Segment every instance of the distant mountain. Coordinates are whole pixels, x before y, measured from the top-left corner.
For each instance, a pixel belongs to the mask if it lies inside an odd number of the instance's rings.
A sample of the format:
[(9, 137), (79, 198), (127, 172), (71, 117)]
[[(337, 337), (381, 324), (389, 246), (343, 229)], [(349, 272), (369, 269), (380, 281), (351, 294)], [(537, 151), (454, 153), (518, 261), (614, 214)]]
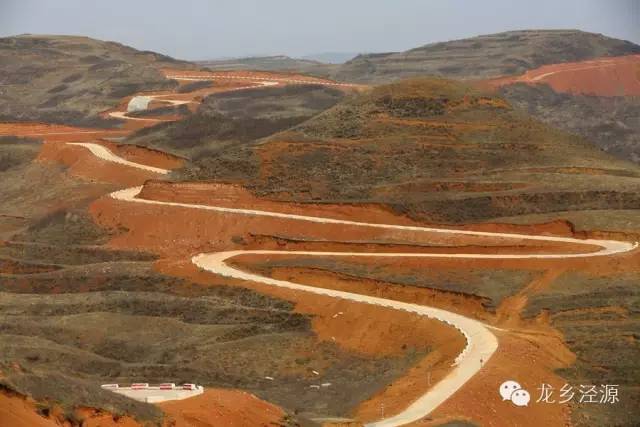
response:
[(334, 64), (341, 64), (346, 62), (352, 59), (358, 55), (358, 53), (352, 52), (326, 52), (322, 53), (306, 55), (302, 56), (302, 59), (317, 61), (325, 63)]
[(48, 35), (22, 35), (13, 37), (0, 38), (0, 121), (38, 121), (82, 125), (107, 125), (105, 121), (98, 117), (98, 113), (116, 105), (124, 97), (143, 90), (168, 89), (177, 83), (164, 78), (160, 71), (161, 67), (182, 68), (196, 68), (195, 65), (152, 52), (140, 51), (118, 43), (92, 39), (87, 37)]
[(297, 72), (319, 76), (326, 77), (335, 70), (337, 66), (332, 64), (327, 64), (314, 60), (293, 58), (282, 55), (274, 56), (263, 56), (239, 58), (206, 60), (196, 62), (200, 65), (213, 70), (251, 70), (274, 71), (286, 71)]
[(519, 74), (542, 65), (565, 62), (571, 62), (605, 56), (617, 56), (640, 53), (640, 47), (630, 42), (607, 37), (603, 35), (584, 32), (576, 30), (524, 30), (499, 33), (458, 40), (430, 44), (403, 52), (383, 53), (360, 55), (340, 66), (332, 77), (342, 80), (375, 83), (391, 81), (412, 76), (429, 75), (460, 79), (480, 79), (505, 75)]

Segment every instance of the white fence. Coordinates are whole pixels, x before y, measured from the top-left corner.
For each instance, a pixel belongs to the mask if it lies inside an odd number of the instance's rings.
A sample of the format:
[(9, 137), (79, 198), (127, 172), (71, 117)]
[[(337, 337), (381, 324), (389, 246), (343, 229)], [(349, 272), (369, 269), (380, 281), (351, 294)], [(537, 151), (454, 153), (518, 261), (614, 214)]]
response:
[(184, 384), (176, 386), (174, 383), (165, 383), (157, 385), (150, 385), (147, 383), (134, 383), (129, 386), (121, 386), (117, 384), (102, 384), (102, 388), (138, 401), (150, 403), (154, 403), (173, 400), (180, 400), (196, 396), (201, 394), (205, 391), (203, 387), (195, 384)]

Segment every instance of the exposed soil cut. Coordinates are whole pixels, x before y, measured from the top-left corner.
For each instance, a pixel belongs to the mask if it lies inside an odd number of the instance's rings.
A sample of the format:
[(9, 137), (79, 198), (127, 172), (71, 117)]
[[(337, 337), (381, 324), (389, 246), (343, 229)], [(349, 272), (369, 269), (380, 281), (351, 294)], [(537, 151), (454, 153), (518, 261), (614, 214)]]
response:
[[(100, 159), (93, 155), (90, 151), (83, 147), (57, 143), (44, 143), (37, 159), (42, 162), (49, 162), (61, 164), (67, 167), (66, 173), (74, 177), (93, 182), (100, 182), (114, 184), (121, 186), (130, 186), (139, 185), (145, 182), (146, 180), (157, 176), (157, 174), (135, 168), (125, 167)], [(164, 156), (157, 156), (164, 160)]]
[(92, 141), (99, 138), (122, 136), (126, 134), (126, 131), (118, 130), (108, 130), (76, 127), (61, 125), (38, 123), (6, 123), (0, 123), (0, 135), (29, 137), (51, 142), (75, 142)]
[(531, 84), (549, 84), (556, 92), (610, 97), (619, 96), (640, 96), (640, 55), (630, 55), (618, 57), (609, 57), (580, 62), (546, 65), (536, 69), (528, 71), (523, 75), (516, 77), (509, 77), (488, 81), (488, 86), (497, 87), (520, 82)]
[(272, 404), (262, 401), (255, 396), (246, 392), (235, 390), (224, 390), (208, 389), (202, 395), (181, 401), (165, 402), (158, 405), (168, 417), (168, 423), (177, 427), (218, 427), (223, 426), (246, 427), (264, 427), (281, 424), (286, 421), (286, 414), (282, 409)]

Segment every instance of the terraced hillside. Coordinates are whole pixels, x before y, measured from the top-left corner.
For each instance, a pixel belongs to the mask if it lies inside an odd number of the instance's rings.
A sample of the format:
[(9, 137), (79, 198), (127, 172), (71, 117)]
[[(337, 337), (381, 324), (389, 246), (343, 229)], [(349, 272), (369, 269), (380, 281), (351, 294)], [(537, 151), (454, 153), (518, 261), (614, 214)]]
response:
[[(227, 148), (223, 156), (204, 153), (182, 173), (188, 178), (236, 180), (261, 196), (281, 200), (335, 203), (380, 203), (419, 220), (452, 223), (489, 220), (507, 216), (604, 209), (637, 209), (640, 205), (638, 194), (640, 169), (632, 164), (610, 157), (579, 138), (551, 128), (516, 111), (502, 98), (448, 80), (418, 79), (374, 88), (370, 91), (347, 99), (324, 113), (290, 130), (276, 134), (258, 144), (249, 142), (242, 147), (249, 155), (230, 155), (240, 149), (236, 146)], [(188, 136), (177, 131), (164, 143), (184, 144)]]
[[(149, 421), (156, 426), (163, 415), (157, 408), (131, 401), (100, 389), (102, 382), (168, 381), (204, 383), (218, 407), (221, 395), (215, 387), (246, 389), (281, 406), (301, 419), (348, 414), (357, 404), (403, 373), (430, 349), (423, 339), (420, 348), (404, 348), (393, 354), (369, 356), (326, 340), (320, 343), (311, 323), (313, 316), (295, 311), (293, 303), (219, 281), (215, 283), (166, 276), (156, 270), (157, 257), (139, 249), (118, 251), (107, 244), (127, 229), (122, 227), (105, 230), (97, 226), (87, 212), (88, 204), (122, 185), (139, 185), (157, 174), (102, 161), (83, 148), (67, 144), (71, 141), (96, 141), (131, 159), (173, 168), (181, 163), (160, 152), (99, 140), (102, 131), (38, 124), (4, 124), (3, 133), (30, 137), (4, 136), (0, 141), (0, 177), (4, 185), (0, 218), (0, 295), (1, 315), (0, 399), (35, 399), (38, 411), (52, 423), (86, 419), (75, 414), (80, 407), (104, 411), (114, 425), (125, 413), (141, 423)], [(245, 143), (304, 121), (343, 98), (343, 92), (316, 85), (282, 86), (257, 91), (246, 89), (247, 81), (240, 80), (228, 90), (243, 89), (209, 98), (201, 112), (176, 123), (149, 130), (151, 135), (173, 128), (192, 131), (192, 138), (185, 143), (161, 148), (189, 155), (219, 149), (207, 137), (245, 132), (240, 140)], [(177, 94), (196, 97), (201, 85), (185, 84)], [(312, 386), (318, 380), (333, 387), (320, 396)], [(154, 110), (162, 118), (162, 105)], [(260, 400), (250, 397), (252, 406)]]
[(22, 35), (13, 37), (0, 38), (0, 121), (40, 121), (88, 126), (95, 125), (106, 126), (110, 123), (100, 118), (99, 113), (114, 106), (124, 97), (140, 91), (172, 88), (175, 83), (165, 79), (159, 69), (165, 67), (193, 69), (194, 65), (152, 52), (144, 52), (113, 42), (100, 41), (85, 37), (61, 36)]
[(640, 47), (632, 43), (607, 37), (602, 35), (573, 30), (522, 30), (486, 35), (465, 39), (430, 44), (402, 52), (361, 55), (345, 63), (333, 75), (334, 79), (364, 82), (386, 82), (408, 77), (429, 75), (460, 79), (473, 79), (494, 77), (502, 75), (520, 74), (527, 70), (546, 64), (576, 61), (605, 56), (620, 56), (629, 54), (640, 53)]
[[(493, 424), (499, 412), (504, 425), (569, 425), (568, 406), (531, 404), (525, 420), (520, 409), (485, 391), (526, 371), (523, 383), (530, 391), (541, 384), (617, 382), (622, 393), (618, 405), (594, 407), (572, 406), (575, 425), (628, 424), (637, 418), (638, 369), (627, 361), (638, 359), (638, 304), (640, 167), (604, 153), (579, 137), (551, 128), (516, 109), (502, 96), (451, 80), (419, 78), (368, 88), (286, 74), (249, 72), (172, 74), (181, 85), (168, 95), (188, 103), (171, 109), (155, 101), (148, 111), (130, 115), (116, 109), (131, 124), (115, 132), (39, 124), (3, 124), (0, 152), (0, 312), (0, 406), (14, 405), (15, 396), (31, 396), (29, 412), (78, 424), (77, 408), (106, 413), (109, 425), (120, 425), (129, 414), (139, 422), (160, 425), (165, 407), (132, 402), (98, 387), (104, 382), (201, 382), (211, 399), (172, 403), (203, 425), (232, 425), (209, 416), (224, 413), (224, 395), (244, 393), (217, 388), (240, 388), (282, 407), (278, 409), (248, 395), (249, 412), (272, 412), (268, 420), (245, 425), (315, 425), (339, 417), (366, 423), (400, 415), (425, 398), (434, 400), (416, 416), (432, 424), (463, 419), (474, 425)], [(596, 252), (585, 237), (599, 238), (612, 251)], [(123, 109), (128, 98), (113, 100)], [(619, 351), (607, 359), (609, 347)]]
[[(0, 172), (4, 184), (12, 186), (2, 196), (5, 215), (0, 217), (3, 234), (0, 243), (0, 332), (2, 376), (0, 386), (36, 399), (45, 414), (59, 407), (70, 415), (76, 407), (95, 407), (116, 414), (127, 414), (141, 421), (158, 421), (162, 414), (151, 406), (137, 403), (100, 389), (103, 382), (132, 383), (142, 378), (155, 383), (170, 381), (178, 383), (196, 381), (209, 387), (242, 388), (310, 418), (346, 413), (363, 398), (401, 374), (423, 354), (423, 348), (400, 355), (368, 357), (330, 342), (319, 343), (311, 325), (312, 317), (294, 311), (294, 304), (247, 289), (227, 286), (221, 281), (203, 283), (162, 275), (153, 269), (157, 257), (145, 252), (111, 249), (105, 244), (120, 231), (100, 229), (86, 212), (88, 201), (116, 187), (108, 182), (93, 182), (68, 174), (55, 164), (33, 161), (41, 144), (27, 139), (3, 138), (1, 155), (11, 160), (12, 167)], [(310, 386), (315, 380), (333, 384), (332, 391), (319, 396)], [(278, 377), (277, 384), (264, 377)], [(29, 216), (14, 215), (29, 212)]]

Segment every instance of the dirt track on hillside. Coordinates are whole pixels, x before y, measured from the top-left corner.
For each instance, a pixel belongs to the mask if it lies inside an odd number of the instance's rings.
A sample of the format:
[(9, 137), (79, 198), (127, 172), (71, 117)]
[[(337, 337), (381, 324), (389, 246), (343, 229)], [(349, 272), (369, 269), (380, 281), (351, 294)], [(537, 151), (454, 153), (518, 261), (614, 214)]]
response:
[[(373, 247), (384, 250), (379, 240), (400, 241), (410, 239), (415, 243), (452, 246), (452, 251), (460, 251), (461, 246), (476, 245), (479, 252), (494, 253), (501, 239), (447, 238), (436, 235), (421, 237), (409, 233), (343, 228), (319, 224), (311, 226), (278, 219), (241, 217), (158, 206), (131, 206), (103, 197), (92, 205), (91, 211), (98, 223), (108, 228), (129, 230), (111, 241), (111, 247), (153, 251), (165, 258), (156, 264), (160, 272), (190, 278), (207, 286), (212, 280), (211, 274), (198, 270), (186, 259), (191, 254), (241, 247), (251, 233), (268, 234), (291, 239), (311, 239), (316, 250), (330, 250), (345, 240), (356, 246), (363, 241), (373, 241)], [(545, 325), (522, 324), (515, 320), (523, 304), (515, 300), (505, 304), (497, 319), (466, 297), (453, 298), (431, 291), (363, 281), (343, 281), (321, 274), (296, 277), (296, 271), (280, 272), (288, 279), (305, 280), (315, 286), (342, 289), (399, 300), (426, 301), (437, 306), (492, 321), (502, 326), (516, 326), (527, 331), (500, 335), (501, 346), (495, 357), (456, 395), (437, 409), (433, 416), (444, 419), (464, 413), (484, 425), (502, 425), (502, 421), (520, 422), (526, 425), (562, 425), (569, 415), (560, 407), (529, 413), (526, 420), (521, 420), (519, 411), (506, 408), (496, 397), (483, 397), (507, 376), (516, 375), (524, 365), (531, 368), (527, 382), (561, 384), (553, 369), (571, 364), (572, 356), (563, 345), (560, 337)], [(440, 350), (439, 358), (431, 354), (414, 367), (405, 377), (381, 391), (354, 411), (363, 420), (379, 419), (378, 407), (383, 402), (391, 413), (402, 410), (407, 403), (425, 392), (430, 387), (423, 379), (426, 372), (431, 372), (433, 383), (445, 375), (452, 361), (464, 345), (464, 340), (450, 328), (436, 321), (379, 307), (369, 306), (236, 280), (224, 279), (223, 283), (247, 287), (295, 302), (297, 312), (314, 315), (313, 327), (320, 340), (333, 340), (346, 348), (370, 355), (399, 352), (410, 345), (416, 348), (431, 346)], [(250, 203), (254, 208), (273, 209), (285, 212), (412, 225), (416, 223), (377, 206), (291, 205), (256, 199), (240, 188), (220, 185), (190, 184), (173, 186), (154, 182), (145, 187), (143, 196), (156, 200), (208, 203), (218, 202), (236, 206), (240, 203)], [(6, 132), (44, 138), (46, 142), (38, 159), (67, 165), (69, 175), (127, 186), (142, 184), (157, 175), (98, 160), (82, 147), (68, 146), (61, 141), (90, 141), (111, 135), (109, 131), (93, 134), (91, 130), (49, 126), (17, 129), (10, 124)], [(442, 260), (417, 261), (422, 268), (450, 265), (465, 268), (474, 265), (490, 268), (507, 264), (518, 268), (543, 269), (566, 261), (530, 260)], [(141, 148), (120, 148), (108, 142), (101, 142), (119, 155), (136, 162), (166, 168), (179, 167), (182, 160)], [(162, 408), (178, 420), (203, 417), (202, 403), (191, 400), (185, 403), (176, 402)], [(254, 405), (249, 401), (249, 419), (255, 422), (255, 411), (266, 408), (279, 415), (278, 409), (257, 400)], [(538, 249), (526, 243), (514, 249), (523, 253), (561, 249), (551, 244)], [(493, 231), (510, 232), (511, 226), (487, 225)], [(208, 395), (207, 405), (227, 399)], [(221, 416), (228, 417), (232, 408), (218, 407)], [(265, 78), (263, 73), (247, 73), (244, 78)], [(493, 416), (498, 408), (503, 418), (496, 424)], [(534, 293), (538, 282), (532, 282), (527, 290)], [(569, 251), (578, 252), (585, 248), (569, 246)], [(141, 126), (127, 124), (127, 132)], [(582, 260), (570, 260), (571, 264), (587, 264)], [(286, 245), (276, 239), (268, 244)], [(570, 235), (570, 230), (563, 229), (561, 233)], [(242, 260), (250, 266), (250, 258)], [(281, 78), (297, 79), (296, 75)]]
[(609, 97), (616, 96), (640, 96), (640, 54), (618, 57), (611, 57), (579, 62), (548, 65), (529, 71), (520, 76), (496, 79), (487, 82), (488, 86), (495, 87), (516, 83), (539, 84), (548, 84), (557, 92), (564, 92), (572, 94), (592, 95)]
[[(259, 230), (265, 229), (268, 233), (272, 226), (276, 229), (285, 230), (296, 233), (299, 237), (301, 233), (307, 233), (311, 230), (315, 230), (318, 234), (322, 224), (320, 224), (311, 228), (307, 227), (302, 227), (293, 231), (292, 227), (295, 227), (295, 222), (287, 224), (282, 219), (268, 218), (255, 218), (249, 217), (240, 222), (236, 222), (232, 215), (221, 213), (214, 214), (211, 212), (207, 212), (208, 215), (203, 215), (201, 220), (195, 220), (201, 213), (189, 209), (185, 209), (181, 207), (156, 205), (147, 207), (157, 215), (162, 212), (161, 216), (169, 216), (173, 218), (177, 216), (185, 215), (185, 219), (179, 223), (189, 223), (190, 227), (190, 232), (193, 233), (192, 237), (185, 240), (185, 228), (180, 226), (179, 233), (175, 235), (175, 239), (179, 238), (179, 234), (184, 242), (193, 242), (199, 240), (202, 242), (197, 247), (202, 248), (200, 245), (213, 240), (215, 234), (220, 244), (226, 241), (233, 240), (234, 234), (234, 230), (228, 228), (230, 224), (239, 224), (244, 232), (250, 230), (254, 227)], [(126, 211), (118, 209), (117, 203), (114, 203), (105, 198), (101, 203), (94, 204), (94, 208), (99, 209), (93, 213), (98, 217), (107, 218), (115, 221), (119, 224), (124, 224), (124, 227), (131, 230), (139, 230), (147, 224), (144, 232), (144, 236), (170, 236), (171, 234), (168, 228), (153, 231), (147, 227), (155, 227), (155, 225), (144, 219), (144, 215), (133, 220), (138, 224), (129, 223), (133, 218), (127, 213), (131, 210)], [(118, 245), (123, 245), (123, 247), (129, 247), (129, 245), (138, 245), (132, 239), (136, 240), (144, 237), (139, 233), (137, 239), (134, 235), (130, 234), (127, 236), (123, 236), (123, 240), (115, 239), (112, 243)], [(373, 416), (371, 409), (365, 409), (379, 401), (375, 398), (367, 404), (363, 406), (364, 413), (359, 415), (366, 418), (367, 413)], [(542, 360), (551, 359), (548, 363), (541, 364), (547, 367), (554, 362), (554, 356), (547, 354), (541, 354), (537, 356)], [(363, 233), (358, 235), (358, 239), (370, 240), (374, 238), (369, 229)], [(268, 288), (257, 288), (264, 292), (272, 293), (283, 298), (283, 294), (278, 290), (270, 290)], [(552, 344), (557, 346), (559, 341), (557, 336), (553, 334), (544, 339), (546, 341), (550, 340)], [(229, 200), (229, 194), (234, 193), (233, 189), (230, 189), (226, 192), (222, 190), (223, 200)], [(393, 406), (393, 399), (389, 397), (394, 393), (388, 394), (387, 392), (385, 404)], [(348, 235), (350, 227), (344, 226), (339, 229), (343, 235)], [(156, 242), (157, 250), (163, 247), (173, 247), (172, 245)], [(295, 282), (309, 280), (309, 275), (303, 277), (297, 278)], [(300, 304), (300, 300), (301, 296), (294, 294), (293, 300)], [(526, 289), (530, 291), (538, 287), (533, 283)], [(336, 288), (336, 284), (333, 280), (329, 286), (332, 290)], [(368, 294), (362, 288), (358, 288), (358, 294)], [(184, 248), (185, 252), (192, 252), (197, 249), (195, 248)], [(462, 238), (458, 236), (458, 244), (461, 244), (467, 237)], [(413, 394), (404, 389), (404, 397)], [(563, 360), (567, 363), (572, 359), (569, 355)], [(145, 209), (142, 206), (141, 209), (136, 211), (137, 216)], [(530, 363), (530, 361), (519, 360), (518, 363)], [(332, 227), (325, 227), (323, 232), (329, 231)], [(318, 297), (314, 296), (314, 303), (318, 304)], [(559, 381), (551, 376), (548, 381)], [(215, 249), (202, 249), (203, 252), (212, 251)], [(212, 233), (211, 238), (206, 237), (206, 233)], [(166, 198), (168, 193), (159, 192)], [(113, 227), (114, 223), (109, 224), (106, 223), (102, 224)], [(313, 211), (313, 207), (308, 205), (307, 209)], [(281, 204), (282, 210), (286, 210), (286, 206)], [(411, 375), (404, 380), (410, 382)], [(313, 287), (319, 286), (314, 280)], [(325, 214), (330, 207), (325, 206)], [(145, 246), (152, 242), (148, 242), (141, 246)], [(272, 203), (272, 208), (278, 204)], [(398, 317), (393, 322), (399, 322)], [(116, 208), (119, 213), (111, 209)], [(499, 260), (504, 264), (506, 260)], [(220, 228), (215, 228), (218, 223)], [(385, 396), (384, 391), (380, 396)], [(540, 335), (539, 331), (534, 335)], [(542, 371), (539, 375), (545, 375)], [(419, 386), (425, 387), (424, 383)], [(148, 191), (146, 197), (150, 196)], [(547, 246), (546, 250), (551, 250)], [(462, 309), (457, 306), (457, 310)], [(493, 400), (489, 398), (489, 403)], [(433, 235), (428, 237), (432, 239)], [(521, 260), (527, 262), (530, 260)], [(178, 272), (174, 270), (175, 275)], [(403, 386), (398, 388), (402, 390)], [(201, 221), (200, 225), (196, 224)], [(108, 214), (104, 213), (108, 210)], [(191, 212), (183, 212), (185, 211), (193, 211)], [(397, 222), (401, 222), (400, 218)], [(290, 279), (290, 275), (286, 278)], [(325, 243), (330, 245), (330, 242)], [(373, 291), (378, 293), (378, 290)], [(548, 344), (547, 347), (552, 347)], [(339, 206), (337, 210), (339, 213)], [(247, 261), (245, 258), (243, 262)], [(552, 415), (557, 416), (558, 414)]]

